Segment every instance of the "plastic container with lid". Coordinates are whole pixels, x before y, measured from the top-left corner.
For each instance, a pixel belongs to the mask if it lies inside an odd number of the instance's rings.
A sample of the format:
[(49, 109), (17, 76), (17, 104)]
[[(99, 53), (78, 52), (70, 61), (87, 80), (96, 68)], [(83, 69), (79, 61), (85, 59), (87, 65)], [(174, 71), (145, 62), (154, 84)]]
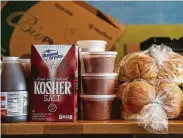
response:
[(26, 85), (26, 81), (22, 67), (19, 61), (19, 57), (3, 57), (3, 65), (1, 77), (1, 121), (4, 122), (23, 122), (27, 120), (27, 116), (28, 114), (27, 110), (28, 104), (28, 94)]
[(76, 44), (82, 49), (82, 52), (88, 52), (101, 51), (105, 51), (106, 46), (107, 42), (102, 40), (80, 40), (79, 42), (78, 40)]
[(81, 70), (81, 74), (85, 73), (84, 65), (83, 58), (82, 57), (88, 55), (90, 53), (88, 52), (81, 52)]
[(112, 105), (114, 100), (116, 96), (117, 95), (81, 95), (82, 103), (84, 115), (84, 119), (87, 120), (91, 120), (100, 121), (109, 120), (111, 119), (112, 109)]
[(105, 51), (101, 52), (91, 52), (88, 54), (86, 54), (82, 56), (83, 58), (85, 70), (86, 73), (112, 73), (114, 69), (115, 57), (116, 59), (117, 52), (108, 51)]
[(117, 75), (117, 73), (108, 73), (104, 74), (100, 73), (90, 73), (88, 74), (82, 74), (82, 81), (83, 91), (85, 94), (94, 95), (109, 95), (114, 94), (114, 85), (115, 79)]

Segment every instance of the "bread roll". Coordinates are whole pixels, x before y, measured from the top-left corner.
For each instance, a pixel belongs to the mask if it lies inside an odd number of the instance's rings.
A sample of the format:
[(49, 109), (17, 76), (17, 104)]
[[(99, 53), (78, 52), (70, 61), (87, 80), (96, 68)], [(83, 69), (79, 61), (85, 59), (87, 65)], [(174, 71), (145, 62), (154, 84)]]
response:
[[(158, 90), (157, 96), (160, 96), (162, 101), (163, 101), (165, 110), (167, 114), (169, 120), (170, 119), (171, 119), (179, 117), (181, 115), (182, 107), (181, 102), (182, 104), (182, 92), (180, 88), (178, 87), (176, 83), (165, 82), (165, 81), (159, 84), (159, 85), (156, 89), (157, 92)], [(159, 94), (160, 93), (162, 94)]]
[(143, 80), (135, 80), (135, 81), (128, 83), (124, 89), (123, 88), (122, 97), (122, 103), (125, 111), (132, 113), (136, 113), (140, 112), (143, 107), (152, 101), (152, 98), (155, 98), (155, 87), (149, 84), (147, 81)]
[(136, 120), (140, 118), (142, 116), (140, 115), (142, 114), (138, 113), (133, 114), (135, 113), (130, 113), (126, 111), (122, 110), (121, 111), (121, 118), (127, 120)]
[[(135, 81), (127, 83), (119, 88), (122, 92), (122, 104), (123, 106), (121, 112), (121, 117), (124, 119), (137, 119), (137, 117), (140, 117), (141, 110), (148, 105), (152, 105), (148, 107), (150, 107), (154, 106), (156, 108), (158, 105), (166, 112), (168, 119), (171, 119), (179, 117), (181, 113), (182, 109), (182, 104), (181, 106), (182, 100), (182, 95), (183, 95), (181, 90), (176, 83), (172, 83), (168, 81), (160, 80), (158, 80), (156, 86), (153, 86), (145, 80), (135, 80)], [(153, 113), (153, 111), (149, 111), (149, 113)], [(151, 110), (151, 108), (148, 109)]]
[(181, 74), (181, 75), (174, 79), (174, 82), (178, 84), (182, 89), (183, 87), (183, 74)]
[(128, 81), (140, 78), (140, 79), (144, 79), (148, 80), (149, 79), (153, 79), (157, 77), (158, 73), (158, 71), (155, 59), (154, 59), (150, 56), (149, 55), (144, 53), (145, 52), (142, 52), (138, 53), (133, 53), (125, 56), (123, 60), (121, 62), (120, 66), (118, 70), (118, 74), (119, 80), (126, 81)]
[(160, 78), (171, 80), (175, 80), (183, 75), (183, 56), (174, 52), (171, 52), (167, 53), (167, 56), (163, 61), (158, 63), (158, 67), (159, 71), (158, 76)]
[(121, 100), (122, 96), (122, 94), (125, 88), (128, 83), (123, 83), (125, 84), (121, 84), (118, 88), (116, 92), (116, 97)]
[(119, 85), (122, 82), (131, 81), (135, 79), (144, 79), (149, 81), (150, 79), (154, 84), (154, 80), (159, 79), (165, 79), (173, 81), (177, 81), (177, 79), (183, 81), (182, 79), (183, 73), (183, 56), (177, 53), (173, 52), (172, 51), (169, 47), (165, 46), (153, 46), (147, 50), (142, 52), (132, 53), (125, 56), (121, 62), (119, 67), (118, 68), (118, 81)]

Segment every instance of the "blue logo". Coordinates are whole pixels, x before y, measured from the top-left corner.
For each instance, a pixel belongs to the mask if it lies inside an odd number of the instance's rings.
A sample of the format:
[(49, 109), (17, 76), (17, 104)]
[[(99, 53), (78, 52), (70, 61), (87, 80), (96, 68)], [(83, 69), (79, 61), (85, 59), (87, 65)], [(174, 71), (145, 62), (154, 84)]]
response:
[(51, 60), (56, 60), (63, 57), (63, 55), (59, 55), (58, 52), (58, 50), (51, 50), (47, 49), (49, 50), (45, 50), (42, 55), (42, 56), (46, 61)]

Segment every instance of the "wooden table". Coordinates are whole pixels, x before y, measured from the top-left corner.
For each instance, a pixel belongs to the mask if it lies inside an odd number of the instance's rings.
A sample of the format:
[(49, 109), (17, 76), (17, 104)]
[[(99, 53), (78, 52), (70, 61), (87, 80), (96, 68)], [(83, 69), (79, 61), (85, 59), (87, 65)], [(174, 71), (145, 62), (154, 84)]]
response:
[[(7, 123), (1, 124), (1, 130), (3, 135), (30, 135), (35, 134), (39, 135), (46, 134), (97, 134), (146, 134), (150, 133), (148, 132), (142, 128), (137, 125), (136, 121), (112, 120), (114, 121), (87, 121), (67, 122), (35, 122), (15, 123)], [(183, 120), (174, 120), (170, 121), (169, 122), (169, 134), (183, 134)]]

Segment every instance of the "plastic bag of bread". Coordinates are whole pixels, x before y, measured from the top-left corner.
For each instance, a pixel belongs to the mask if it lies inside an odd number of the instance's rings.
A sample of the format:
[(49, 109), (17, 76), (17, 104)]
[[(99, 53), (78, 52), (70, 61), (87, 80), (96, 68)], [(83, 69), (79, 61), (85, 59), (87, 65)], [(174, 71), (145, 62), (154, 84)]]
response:
[(167, 81), (157, 81), (156, 85), (151, 85), (148, 81), (140, 79), (120, 85), (122, 86), (118, 87), (117, 95), (119, 99), (120, 98), (121, 98), (122, 104), (121, 113), (121, 117), (124, 119), (134, 119), (138, 120), (138, 124), (148, 130), (152, 132), (158, 133), (161, 132), (167, 132), (168, 128), (168, 119), (172, 119), (177, 118), (181, 115), (182, 107), (181, 103), (182, 101), (182, 92), (181, 90), (176, 83), (172, 83)]
[(183, 80), (183, 56), (176, 53), (172, 51), (172, 49), (167, 46), (161, 45), (152, 45), (150, 48), (145, 51), (133, 53), (126, 55), (122, 60), (117, 70), (118, 70), (118, 78), (117, 83), (118, 85), (124, 83), (122, 82), (130, 81), (136, 79), (144, 79), (150, 81), (154, 84), (154, 80), (159, 79), (163, 79), (172, 80), (176, 82), (181, 83)]

